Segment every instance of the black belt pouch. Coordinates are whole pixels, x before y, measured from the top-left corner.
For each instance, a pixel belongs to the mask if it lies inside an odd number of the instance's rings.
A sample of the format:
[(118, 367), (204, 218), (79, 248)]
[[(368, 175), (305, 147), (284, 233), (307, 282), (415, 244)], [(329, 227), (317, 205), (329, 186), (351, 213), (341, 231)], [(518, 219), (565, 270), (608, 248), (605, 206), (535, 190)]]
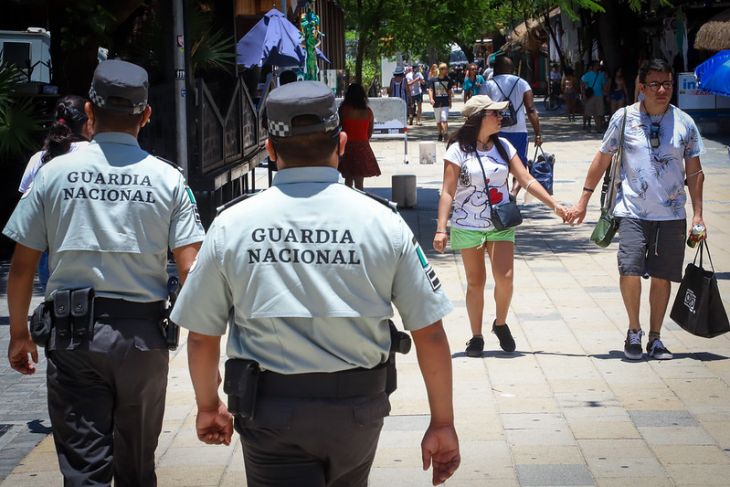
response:
[(224, 391), (228, 396), (228, 409), (232, 414), (241, 416), (244, 419), (254, 419), (260, 369), (258, 363), (252, 360), (238, 359), (228, 359), (225, 365)]
[(71, 318), (70, 314), (71, 302), (71, 290), (67, 289), (57, 290), (54, 295), (53, 302), (53, 325), (56, 330), (56, 335), (61, 338), (68, 338), (71, 334)]
[(30, 321), (30, 333), (33, 341), (37, 346), (46, 347), (49, 341), (52, 327), (51, 306), (51, 302), (43, 302), (35, 309)]
[(92, 335), (93, 327), (93, 304), (94, 292), (93, 288), (84, 288), (72, 290), (70, 294), (71, 308), (71, 315), (73, 323), (73, 337), (76, 339), (87, 339)]

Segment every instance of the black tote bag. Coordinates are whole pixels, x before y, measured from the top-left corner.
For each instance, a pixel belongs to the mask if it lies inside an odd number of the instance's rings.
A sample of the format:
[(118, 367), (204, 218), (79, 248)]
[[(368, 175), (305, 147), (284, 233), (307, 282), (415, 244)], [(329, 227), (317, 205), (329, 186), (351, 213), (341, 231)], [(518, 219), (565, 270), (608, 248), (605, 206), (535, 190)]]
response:
[[(687, 265), (681, 284), (671, 310), (670, 317), (685, 330), (694, 335), (707, 338), (712, 338), (730, 331), (730, 324), (722, 302), (710, 254), (706, 241), (702, 241), (693, 262)], [(703, 253), (706, 248), (712, 270), (704, 270), (703, 265)], [(698, 267), (696, 264), (697, 254), (701, 255)]]

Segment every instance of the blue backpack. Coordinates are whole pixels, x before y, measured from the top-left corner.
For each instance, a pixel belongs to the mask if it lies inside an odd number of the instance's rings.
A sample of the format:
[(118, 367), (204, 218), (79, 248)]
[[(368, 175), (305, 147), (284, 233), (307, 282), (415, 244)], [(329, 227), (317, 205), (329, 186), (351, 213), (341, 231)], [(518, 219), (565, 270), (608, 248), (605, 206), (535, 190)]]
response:
[[(555, 158), (554, 154), (545, 153), (541, 146), (535, 148), (535, 153), (532, 160), (531, 158), (528, 162), (528, 169), (533, 178), (537, 180), (545, 189), (550, 195), (553, 195), (553, 188), (554, 170)], [(542, 153), (538, 156), (538, 149)]]

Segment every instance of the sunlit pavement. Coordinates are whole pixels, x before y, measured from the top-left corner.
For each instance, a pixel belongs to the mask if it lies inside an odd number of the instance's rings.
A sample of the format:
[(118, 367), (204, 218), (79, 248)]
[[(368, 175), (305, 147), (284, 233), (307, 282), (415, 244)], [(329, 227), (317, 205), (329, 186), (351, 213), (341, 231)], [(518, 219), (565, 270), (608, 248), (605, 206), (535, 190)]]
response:
[[(435, 254), (431, 247), (435, 226), (437, 201), (443, 166), (418, 164), (419, 141), (436, 140), (433, 118), (426, 118), (424, 127), (412, 128), (409, 139), (410, 164), (404, 165), (402, 141), (373, 141), (383, 175), (366, 180), (366, 189), (388, 198), (393, 174), (416, 174), (418, 183), (417, 207), (401, 211), (422, 244), (456, 310), (444, 319), (453, 354), (455, 413), (463, 464), (447, 486), (690, 486), (727, 485), (730, 474), (730, 339), (727, 335), (710, 340), (690, 336), (667, 318), (662, 337), (675, 356), (674, 360), (627, 362), (621, 353), (627, 324), (618, 286), (615, 243), (608, 249), (597, 248), (588, 239), (599, 210), (596, 194), (586, 223), (577, 227), (564, 226), (550, 211), (533, 200), (521, 204), (525, 222), (517, 231), (514, 295), (508, 321), (518, 346), (514, 354), (501, 353), (495, 336), (486, 333), (486, 350), (481, 360), (463, 356), (464, 344), (470, 336), (464, 298), (466, 284), (460, 257), (455, 253)], [(240, 442), (228, 447), (205, 446), (194, 434), (195, 405), (183, 346), (171, 360), (165, 420), (157, 454), (159, 486), (246, 486)], [(430, 472), (422, 472), (419, 442), (429, 422), (427, 398), (414, 353), (399, 357), (399, 388), (391, 397), (392, 411), (384, 426), (371, 476), (372, 486), (430, 486)], [(7, 464), (5, 486), (47, 486), (61, 483), (51, 436), (47, 436), (26, 456), (11, 460), (20, 451), (15, 438), (29, 451), (49, 422), (26, 423), (47, 417), (46, 413), (22, 408), (24, 397), (43, 402), (45, 388), (43, 379), (14, 376), (5, 363), (0, 366), (0, 425), (11, 424), (0, 440), (0, 468)], [(706, 140), (705, 169), (705, 218), (720, 289), (730, 307), (730, 182), (727, 149), (718, 141)], [(599, 146), (600, 135), (582, 132), (580, 121), (571, 123), (563, 116), (543, 117), (544, 150), (556, 154), (555, 198), (567, 203), (578, 199), (588, 164)], [(488, 277), (484, 323), (486, 332), (493, 319), (492, 278)], [(645, 285), (641, 322), (648, 329), (647, 289)], [(0, 323), (0, 346), (7, 347), (7, 319)], [(450, 121), (456, 127), (460, 103), (455, 104)], [(266, 170), (257, 172), (258, 186), (266, 185)], [(442, 158), (446, 145), (438, 143), (437, 161)], [(686, 261), (694, 256), (688, 249)]]

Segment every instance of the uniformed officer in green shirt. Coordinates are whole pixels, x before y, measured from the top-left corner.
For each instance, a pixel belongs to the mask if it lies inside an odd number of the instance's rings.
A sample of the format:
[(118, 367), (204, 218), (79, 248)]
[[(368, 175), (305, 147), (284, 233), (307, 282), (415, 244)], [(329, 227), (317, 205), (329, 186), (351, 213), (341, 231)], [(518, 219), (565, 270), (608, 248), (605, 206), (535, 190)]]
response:
[(268, 130), (267, 152), (279, 169), (271, 188), (223, 211), (212, 224), (171, 318), (190, 331), (188, 342), (189, 365), (198, 407), (197, 436), (206, 443), (229, 443), (232, 432), (231, 415), (217, 393), (220, 338), (228, 331), (225, 389), (235, 416), (235, 428), (241, 435), (248, 486), (366, 486), (384, 417), (390, 412), (386, 377), (391, 338), (388, 325), (394, 303), (414, 340), (429, 399), (432, 420), (421, 443), (424, 470), (433, 464), (433, 481), (438, 484), (451, 476), (460, 463), (458, 442), (453, 422), (451, 357), (441, 318), (452, 309), (434, 272), (404, 220), (389, 207), (340, 183), (337, 165), (346, 143), (331, 90), (319, 82), (290, 83), (272, 91), (266, 103)]
[(142, 150), (136, 141), (139, 130), (150, 121), (151, 109), (147, 104), (148, 78), (144, 68), (119, 60), (103, 61), (95, 71), (85, 111), (93, 123), (95, 135), (90, 145), (55, 159), (40, 169), (31, 187), (23, 196), (2, 233), (17, 242), (8, 279), (8, 299), (11, 333), (8, 355), (12, 368), (24, 374), (34, 374), (38, 351), (26, 324), (34, 274), (40, 254), (47, 249), (51, 274), (46, 291), (46, 303), (38, 312), (42, 319), (31, 321), (34, 339), (46, 348), (49, 413), (64, 486), (110, 485), (113, 478), (116, 486), (155, 486), (154, 454), (162, 424), (168, 368), (168, 345), (161, 329), (167, 295), (167, 249), (172, 249), (180, 277), (183, 281), (204, 236), (194, 200), (179, 170)]

